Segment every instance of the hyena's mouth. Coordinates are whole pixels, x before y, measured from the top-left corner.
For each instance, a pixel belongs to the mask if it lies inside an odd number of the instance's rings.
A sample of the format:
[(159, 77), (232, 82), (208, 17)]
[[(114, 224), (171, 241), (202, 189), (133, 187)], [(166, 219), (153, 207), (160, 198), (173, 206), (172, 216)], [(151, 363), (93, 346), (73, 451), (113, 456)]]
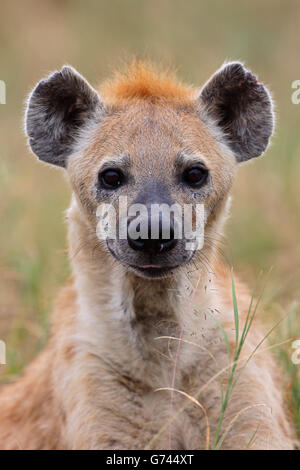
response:
[(129, 266), (132, 270), (145, 277), (153, 278), (157, 278), (164, 277), (171, 274), (175, 269), (179, 267), (179, 265), (167, 267), (164, 266), (154, 265), (139, 266), (129, 265)]
[[(182, 265), (191, 260), (189, 259), (183, 259), (182, 263), (178, 263), (178, 256), (175, 263), (170, 260), (155, 260), (136, 260), (132, 258), (129, 259), (124, 253), (120, 253), (116, 246), (115, 247), (111, 240), (107, 240), (107, 247), (110, 253), (114, 258), (116, 260), (126, 268), (139, 276), (150, 278), (160, 278), (169, 276), (173, 274), (175, 270), (179, 269)], [(192, 253), (190, 256), (192, 257)]]

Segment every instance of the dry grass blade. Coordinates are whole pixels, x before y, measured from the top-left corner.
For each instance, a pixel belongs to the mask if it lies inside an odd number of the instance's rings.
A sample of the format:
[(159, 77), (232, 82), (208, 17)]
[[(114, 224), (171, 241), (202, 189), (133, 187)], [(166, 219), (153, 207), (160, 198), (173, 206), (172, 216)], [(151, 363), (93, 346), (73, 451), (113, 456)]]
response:
[(155, 392), (162, 391), (171, 391), (176, 392), (184, 396), (189, 399), (192, 403), (196, 404), (202, 411), (204, 415), (206, 423), (206, 450), (209, 450), (210, 446), (210, 429), (208, 417), (205, 407), (200, 403), (197, 399), (183, 391), (176, 389), (172, 389), (169, 387), (165, 387), (163, 388), (159, 388), (155, 390)]
[(267, 407), (267, 405), (263, 404), (256, 404), (254, 405), (250, 405), (244, 408), (238, 412), (230, 422), (229, 424), (222, 435), (216, 447), (214, 448), (217, 450), (219, 450), (224, 441), (225, 438), (228, 433), (232, 427), (233, 425), (242, 414), (248, 410), (251, 409), (259, 407)]
[(192, 345), (207, 353), (212, 359), (215, 363), (217, 365), (218, 365), (216, 360), (213, 354), (206, 348), (202, 346), (197, 343), (181, 338), (169, 336), (159, 336), (161, 337), (156, 337), (155, 340), (164, 339), (174, 340), (177, 341), (181, 341), (184, 343)]
[[(185, 403), (177, 413), (170, 417), (157, 433), (153, 437), (145, 448), (145, 450), (150, 450), (159, 437), (165, 432), (168, 428), (182, 412), (186, 409), (190, 402)], [(249, 358), (245, 359), (241, 358), (237, 361), (234, 361), (229, 364), (211, 377), (197, 392), (194, 398), (197, 399), (201, 394), (203, 392), (208, 388), (210, 384), (220, 377), (221, 377), (223, 373), (231, 369), (234, 364), (239, 364), (243, 362), (243, 360), (246, 364)], [(257, 346), (251, 354), (251, 357), (255, 355), (264, 353), (264, 352), (279, 346), (283, 343), (278, 343), (262, 350), (258, 352)], [(273, 327), (272, 330), (273, 332)]]

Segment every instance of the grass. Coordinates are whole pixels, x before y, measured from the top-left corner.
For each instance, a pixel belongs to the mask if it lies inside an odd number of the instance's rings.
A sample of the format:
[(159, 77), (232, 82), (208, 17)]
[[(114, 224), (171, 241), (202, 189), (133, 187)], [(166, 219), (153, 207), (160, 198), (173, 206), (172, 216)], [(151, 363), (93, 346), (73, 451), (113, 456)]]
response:
[[(291, 357), (292, 353), (291, 348), (281, 348), (278, 354), (278, 359), (285, 369), (289, 377), (289, 386), (287, 392), (287, 394), (290, 405), (291, 410), (294, 417), (298, 437), (300, 440), (300, 386), (299, 365), (295, 364), (291, 361)], [(299, 305), (295, 305), (292, 309), (285, 323), (284, 328), (286, 330), (285, 334), (290, 338), (292, 338), (295, 340), (299, 339), (300, 333), (300, 329), (299, 320), (297, 323), (297, 309), (299, 309)], [(298, 331), (298, 334), (295, 333)]]
[[(240, 415), (252, 406), (249, 406), (243, 410), (234, 417), (221, 436), (221, 431), (226, 411), (233, 391), (245, 367), (259, 349), (263, 342), (269, 337), (272, 332), (278, 328), (282, 320), (276, 323), (256, 346), (246, 361), (241, 370), (237, 373), (237, 367), (240, 361), (242, 350), (256, 314), (258, 307), (263, 295), (264, 289), (263, 287), (257, 298), (254, 308), (252, 307), (256, 296), (257, 284), (252, 294), (246, 318), (241, 335), (239, 329), (239, 313), (234, 279), (232, 273), (232, 295), (235, 331), (235, 345), (232, 366), (229, 372), (229, 376), (225, 392), (221, 389), (221, 407), (220, 416), (212, 447), (213, 450), (219, 450), (231, 428)], [(231, 354), (228, 337), (222, 326), (218, 323), (224, 337), (228, 353), (229, 358), (231, 361)], [(247, 445), (247, 449), (251, 446), (255, 439), (257, 429), (250, 439)], [(294, 400), (289, 398), (293, 406), (295, 405)], [(292, 378), (297, 382), (296, 375)], [(256, 406), (264, 406), (263, 404), (261, 405), (253, 405)]]
[[(160, 388), (155, 391), (171, 391), (171, 398), (170, 417), (164, 425), (148, 444), (147, 449), (151, 449), (153, 445), (160, 435), (169, 429), (169, 441), (171, 446), (172, 438), (172, 424), (188, 406), (192, 403), (199, 407), (203, 413), (206, 424), (205, 450), (220, 450), (227, 436), (234, 424), (242, 414), (253, 408), (266, 407), (264, 403), (246, 406), (235, 415), (224, 430), (224, 420), (233, 391), (238, 382), (241, 375), (247, 365), (256, 353), (262, 353), (266, 350), (277, 348), (284, 345), (291, 345), (291, 338), (282, 341), (282, 331), (280, 333), (280, 326), (286, 325), (290, 334), (293, 330), (292, 326), (294, 310), (288, 315), (276, 322), (254, 348), (246, 359), (241, 356), (243, 348), (257, 312), (258, 307), (262, 300), (266, 282), (258, 293), (259, 278), (252, 294), (243, 328), (240, 335), (240, 318), (237, 300), (237, 296), (233, 274), (231, 272), (232, 286), (232, 298), (235, 332), (235, 343), (232, 357), (228, 335), (222, 326), (209, 311), (205, 312), (214, 319), (223, 336), (228, 355), (229, 364), (214, 375), (192, 396), (181, 390), (174, 388), (176, 369), (176, 360), (174, 364), (174, 375), (171, 387)], [(211, 382), (221, 378), (224, 373), (228, 373), (227, 385), (224, 391), (222, 381), (220, 381), (221, 400), (220, 413), (214, 437), (211, 444), (211, 432), (209, 419), (205, 408), (198, 399)], [(279, 356), (284, 362), (291, 379), (285, 398), (286, 403), (292, 412), (295, 419), (296, 431), (300, 440), (299, 425), (300, 395), (300, 384), (296, 366), (291, 360), (291, 351), (288, 356), (288, 351), (280, 348)], [(173, 397), (174, 391), (186, 398), (185, 403), (178, 411), (174, 412), (173, 405)], [(258, 351), (273, 332), (277, 332), (277, 339), (281, 341), (262, 351)], [(183, 328), (179, 338), (164, 336), (156, 339), (166, 339), (178, 341), (177, 354), (182, 341), (203, 349), (199, 344), (182, 339)], [(252, 434), (245, 448), (249, 450), (255, 441), (259, 428), (259, 424)], [(206, 352), (215, 360), (208, 350)]]
[[(252, 306), (254, 298), (254, 293), (253, 293), (241, 337), (239, 335), (239, 314), (234, 281), (233, 274), (232, 277), (232, 294), (235, 330), (235, 347), (232, 367), (230, 371), (227, 385), (225, 393), (222, 389), (221, 402), (221, 407), (220, 416), (214, 440), (211, 448), (218, 450), (221, 446), (230, 428), (227, 430), (220, 436), (224, 418), (231, 394), (237, 382), (235, 378), (236, 370), (243, 346), (250, 329), (257, 309), (258, 301), (252, 314)], [(224, 336), (225, 341), (229, 358), (231, 361), (231, 354), (228, 337), (222, 326), (218, 324)]]

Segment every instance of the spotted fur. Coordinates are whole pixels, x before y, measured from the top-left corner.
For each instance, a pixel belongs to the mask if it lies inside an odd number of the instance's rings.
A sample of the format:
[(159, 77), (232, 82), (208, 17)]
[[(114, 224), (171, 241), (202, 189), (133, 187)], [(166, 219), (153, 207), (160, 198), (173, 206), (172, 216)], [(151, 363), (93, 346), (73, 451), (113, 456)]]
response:
[[(219, 323), (227, 333), (232, 351), (235, 339), (230, 270), (222, 264), (218, 243), (227, 211), (230, 189), (236, 173), (237, 163), (264, 150), (272, 130), (270, 96), (240, 64), (230, 64), (218, 72), (201, 92), (184, 87), (165, 74), (159, 74), (139, 63), (124, 75), (105, 85), (99, 96), (73, 69), (66, 69), (51, 76), (34, 90), (29, 100), (27, 115), (27, 130), (32, 150), (44, 161), (65, 167), (73, 192), (72, 202), (67, 217), (69, 229), (69, 252), (73, 275), (69, 285), (64, 288), (54, 309), (50, 340), (45, 349), (15, 383), (2, 387), (0, 394), (0, 447), (7, 449), (204, 449), (207, 444), (207, 427), (203, 409), (208, 417), (211, 437), (216, 432), (221, 403), (220, 382), (227, 384), (230, 360)], [(206, 219), (204, 248), (188, 259), (180, 244), (160, 262), (169, 263), (180, 260), (180, 266), (164, 277), (154, 280), (139, 275), (128, 265), (138, 257), (116, 241), (113, 256), (107, 244), (96, 238), (96, 208), (101, 201), (117, 205), (118, 196), (126, 194), (132, 203), (142, 193), (146, 198), (158, 189), (159, 198), (167, 187), (168, 198), (181, 204), (201, 201), (205, 206)], [(238, 364), (241, 374), (226, 411), (222, 431), (229, 430), (221, 448), (228, 449), (245, 449), (250, 441), (253, 449), (293, 449), (295, 434), (283, 395), (283, 378), (269, 351), (261, 347), (244, 369)], [(183, 166), (199, 160), (209, 170), (209, 178), (203, 188), (193, 192), (177, 181)], [(97, 184), (99, 170), (108, 165), (121, 165), (127, 176), (127, 184), (114, 193), (105, 191)], [(247, 359), (265, 335), (260, 320), (262, 312), (258, 312), (244, 347), (243, 360)], [(236, 280), (241, 329), (251, 301), (247, 288)], [(197, 406), (187, 396), (196, 398), (203, 408)], [(172, 403), (169, 389), (174, 388)]]

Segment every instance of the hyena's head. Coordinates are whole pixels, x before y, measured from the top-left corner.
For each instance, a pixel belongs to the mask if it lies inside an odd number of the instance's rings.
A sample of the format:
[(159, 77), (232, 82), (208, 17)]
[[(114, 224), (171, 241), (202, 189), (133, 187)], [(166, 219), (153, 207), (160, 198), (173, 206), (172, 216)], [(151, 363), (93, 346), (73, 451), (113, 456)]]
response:
[[(42, 160), (66, 169), (80, 209), (91, 231), (106, 235), (99, 242), (126, 268), (141, 276), (158, 277), (173, 273), (179, 267), (198, 262), (204, 263), (218, 236), (218, 231), (236, 168), (239, 163), (261, 155), (266, 148), (273, 130), (272, 102), (269, 93), (256, 77), (239, 63), (228, 63), (215, 73), (201, 90), (185, 87), (166, 74), (158, 74), (150, 67), (137, 63), (126, 72), (104, 86), (99, 94), (71, 67), (65, 67), (39, 83), (30, 96), (26, 117), (26, 128), (31, 149)], [(202, 247), (199, 231), (204, 232), (204, 243)], [(192, 221), (192, 228), (185, 226)], [(168, 215), (166, 208), (172, 208)]]

